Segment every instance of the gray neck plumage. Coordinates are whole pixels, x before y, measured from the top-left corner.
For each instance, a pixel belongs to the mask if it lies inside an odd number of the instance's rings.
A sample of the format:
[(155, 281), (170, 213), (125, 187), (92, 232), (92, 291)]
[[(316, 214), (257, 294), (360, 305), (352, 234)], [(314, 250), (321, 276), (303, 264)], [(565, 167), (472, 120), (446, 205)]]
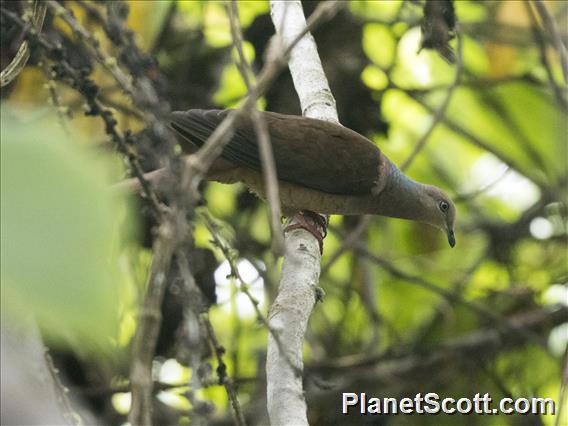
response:
[(391, 163), (391, 169), (389, 179), (382, 192), (376, 196), (374, 209), (376, 214), (390, 217), (420, 221), (428, 221), (424, 214), (428, 210), (425, 204), (425, 198), (424, 185), (411, 179)]

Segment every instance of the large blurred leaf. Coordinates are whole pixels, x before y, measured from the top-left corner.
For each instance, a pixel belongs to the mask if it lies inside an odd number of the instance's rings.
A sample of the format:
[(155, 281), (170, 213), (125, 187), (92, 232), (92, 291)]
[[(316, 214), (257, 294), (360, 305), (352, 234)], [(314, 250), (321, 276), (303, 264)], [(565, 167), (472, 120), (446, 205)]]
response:
[(118, 236), (118, 219), (126, 213), (125, 206), (109, 189), (108, 177), (109, 163), (80, 145), (71, 143), (57, 127), (44, 122), (33, 126), (19, 124), (3, 110), (1, 134), (1, 252), (2, 309), (8, 318), (18, 321), (20, 314), (35, 313), (39, 323), (49, 337), (60, 343), (63, 338), (101, 344), (116, 335), (118, 294), (113, 279), (119, 275), (114, 261), (110, 258)]
[[(553, 179), (566, 173), (567, 157), (566, 135), (568, 128), (565, 114), (556, 106), (551, 95), (534, 86), (520, 83), (514, 83), (494, 88), (494, 95), (502, 104), (503, 111), (510, 122), (509, 128), (514, 131), (517, 142), (523, 149), (525, 154), (531, 158), (534, 166), (541, 168), (541, 171)], [(536, 157), (541, 159), (535, 161)]]
[(457, 90), (451, 103), (448, 113), (449, 117), (462, 127), (486, 142), (493, 152), (511, 159), (524, 175), (542, 182), (542, 176), (546, 175), (550, 178), (556, 178), (558, 173), (565, 173), (566, 165), (565, 139), (566, 122), (561, 112), (554, 107), (552, 96), (545, 93), (540, 89), (524, 83), (512, 83), (485, 91)]

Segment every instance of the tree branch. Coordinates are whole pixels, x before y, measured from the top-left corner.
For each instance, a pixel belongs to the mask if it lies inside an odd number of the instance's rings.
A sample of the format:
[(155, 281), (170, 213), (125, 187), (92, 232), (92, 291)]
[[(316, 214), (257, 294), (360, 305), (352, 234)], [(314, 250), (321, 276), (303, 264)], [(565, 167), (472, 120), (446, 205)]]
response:
[[(266, 190), (267, 199), (269, 206), (269, 219), (271, 227), (272, 243), (272, 249), (275, 256), (279, 256), (283, 254), (284, 250), (284, 240), (280, 221), (281, 215), (281, 211), (279, 195), (279, 189), (275, 163), (269, 134), (267, 125), (263, 115), (259, 113), (255, 104), (251, 109), (252, 117), (252, 121), (259, 146), (264, 180), (264, 186)], [(233, 0), (229, 8), (229, 15), (234, 46), (237, 51), (239, 59), (237, 65), (240, 72), (247, 87), (249, 93), (256, 91), (256, 86), (249, 80), (249, 75), (255, 76), (253, 71), (244, 54), (242, 43), (243, 38), (237, 4), (236, 0)]]
[[(286, 250), (283, 263), (281, 280), (278, 294), (270, 309), (269, 320), (269, 328), (278, 332), (286, 352), (282, 351), (275, 337), (269, 334), (266, 369), (267, 377), (267, 407), (271, 424), (276, 425), (286, 424), (307, 425), (307, 408), (303, 392), (302, 379), (295, 371), (303, 371), (302, 350), (304, 336), (310, 314), (317, 300), (317, 285), (319, 280), (321, 255), (318, 242), (311, 234), (301, 228), (285, 233)], [(289, 67), (304, 116), (338, 122), (335, 102), (325, 76), (313, 37), (307, 32), (290, 52)], [(301, 2), (280, 2), (275, 0), (270, 2), (272, 20), (279, 36), (281, 45), (288, 46), (302, 34), (302, 30), (306, 25)], [(339, 6), (335, 1), (319, 5), (327, 8), (328, 13), (334, 13)], [(288, 359), (292, 359), (293, 367), (289, 365)], [(288, 223), (294, 223), (294, 217)]]
[(454, 92), (457, 87), (460, 83), (463, 67), (463, 44), (460, 32), (459, 27), (456, 28), (457, 48), (457, 56), (455, 76), (452, 83), (447, 90), (446, 96), (438, 109), (434, 114), (431, 123), (429, 127), (416, 144), (413, 150), (407, 159), (403, 163), (400, 168), (404, 172), (411, 164), (418, 154), (425, 146), (430, 136), (433, 132), (438, 124), (444, 116), (449, 105)]
[(153, 395), (152, 365), (161, 319), (161, 305), (166, 286), (166, 279), (175, 247), (175, 232), (170, 221), (166, 221), (158, 228), (158, 234), (153, 247), (153, 259), (147, 289), (147, 293), (139, 315), (139, 320), (132, 346), (132, 360), (130, 378), (132, 397), (131, 409), (129, 415), (129, 422), (133, 425), (152, 425), (151, 411)]
[(558, 28), (554, 19), (548, 11), (543, 1), (541, 0), (532, 0), (532, 3), (535, 7), (542, 21), (544, 27), (547, 28), (550, 33), (551, 37), (560, 60), (562, 72), (566, 83), (568, 83), (568, 61), (566, 47), (563, 42)]
[[(350, 373), (348, 379), (340, 385), (343, 390), (356, 386), (359, 391), (363, 391), (378, 384), (389, 384), (404, 385), (410, 383), (415, 383), (421, 379), (432, 380), (432, 372), (435, 368), (452, 366), (458, 368), (471, 362), (473, 353), (477, 359), (490, 356), (499, 353), (504, 349), (508, 349), (531, 342), (524, 336), (512, 333), (508, 334), (492, 329), (479, 329), (458, 337), (446, 341), (427, 353), (416, 354), (412, 353), (399, 357), (393, 358), (388, 356), (346, 357), (331, 362), (315, 363), (310, 365), (310, 370), (317, 372), (328, 372), (349, 369)], [(568, 311), (567, 306), (555, 305), (544, 308), (535, 309), (507, 319), (515, 328), (528, 330), (532, 333), (546, 336), (552, 328), (565, 322)]]
[[(30, 54), (27, 40), (24, 40), (21, 44), (13, 60), (0, 73), (0, 87), (4, 87), (13, 81), (25, 67), (29, 58)], [(22, 2), (25, 12), (23, 16), (28, 24), (31, 19), (31, 29), (38, 34), (42, 28), (46, 12), (46, 7), (44, 2), (40, 1), (34, 1), (33, 10), (28, 10), (30, 1), (26, 2)]]
[[(539, 49), (540, 60), (546, 72), (549, 83), (558, 102), (565, 110), (568, 108), (568, 103), (565, 96), (566, 92), (556, 81), (554, 75), (550, 62), (548, 59), (547, 52), (548, 46), (544, 37), (538, 26), (538, 22), (534, 11), (529, 2), (524, 4), (531, 22), (531, 27), (534, 39)], [(566, 64), (562, 64), (563, 68)], [(564, 81), (568, 83), (568, 80)], [(532, 2), (536, 5), (537, 3)]]

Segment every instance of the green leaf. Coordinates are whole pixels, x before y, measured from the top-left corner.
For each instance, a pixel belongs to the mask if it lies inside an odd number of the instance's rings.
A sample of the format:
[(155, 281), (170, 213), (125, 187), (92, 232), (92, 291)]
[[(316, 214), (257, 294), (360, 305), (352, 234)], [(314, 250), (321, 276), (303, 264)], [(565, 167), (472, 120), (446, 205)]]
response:
[(362, 81), (364, 82), (366, 86), (374, 90), (383, 90), (387, 87), (389, 82), (386, 73), (379, 68), (375, 66), (369, 65), (362, 71), (361, 76)]
[(367, 56), (376, 64), (383, 68), (387, 68), (392, 64), (395, 53), (396, 43), (390, 31), (387, 26), (380, 24), (366, 24), (363, 29), (363, 48)]
[(9, 319), (17, 321), (21, 315), (33, 312), (49, 338), (59, 343), (69, 339), (99, 344), (106, 343), (117, 334), (118, 308), (118, 289), (115, 280), (120, 274), (111, 255), (117, 238), (120, 234), (119, 221), (127, 212), (125, 205), (110, 190), (108, 179), (110, 162), (79, 144), (72, 144), (58, 128), (46, 123), (31, 126), (19, 124), (5, 112), (2, 116), (1, 159), (1, 255), (2, 309)]

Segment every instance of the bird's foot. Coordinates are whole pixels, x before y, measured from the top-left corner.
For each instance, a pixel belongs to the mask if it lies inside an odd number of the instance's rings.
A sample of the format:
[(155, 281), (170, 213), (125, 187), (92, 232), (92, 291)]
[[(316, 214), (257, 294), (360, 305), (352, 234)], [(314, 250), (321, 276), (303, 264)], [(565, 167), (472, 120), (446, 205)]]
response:
[(329, 216), (325, 215), (321, 215), (315, 212), (308, 210), (303, 210), (295, 214), (293, 218), (295, 222), (287, 226), (283, 231), (286, 232), (297, 229), (304, 229), (313, 235), (319, 243), (320, 253), (323, 253), (323, 240), (327, 234), (327, 227), (329, 220)]

